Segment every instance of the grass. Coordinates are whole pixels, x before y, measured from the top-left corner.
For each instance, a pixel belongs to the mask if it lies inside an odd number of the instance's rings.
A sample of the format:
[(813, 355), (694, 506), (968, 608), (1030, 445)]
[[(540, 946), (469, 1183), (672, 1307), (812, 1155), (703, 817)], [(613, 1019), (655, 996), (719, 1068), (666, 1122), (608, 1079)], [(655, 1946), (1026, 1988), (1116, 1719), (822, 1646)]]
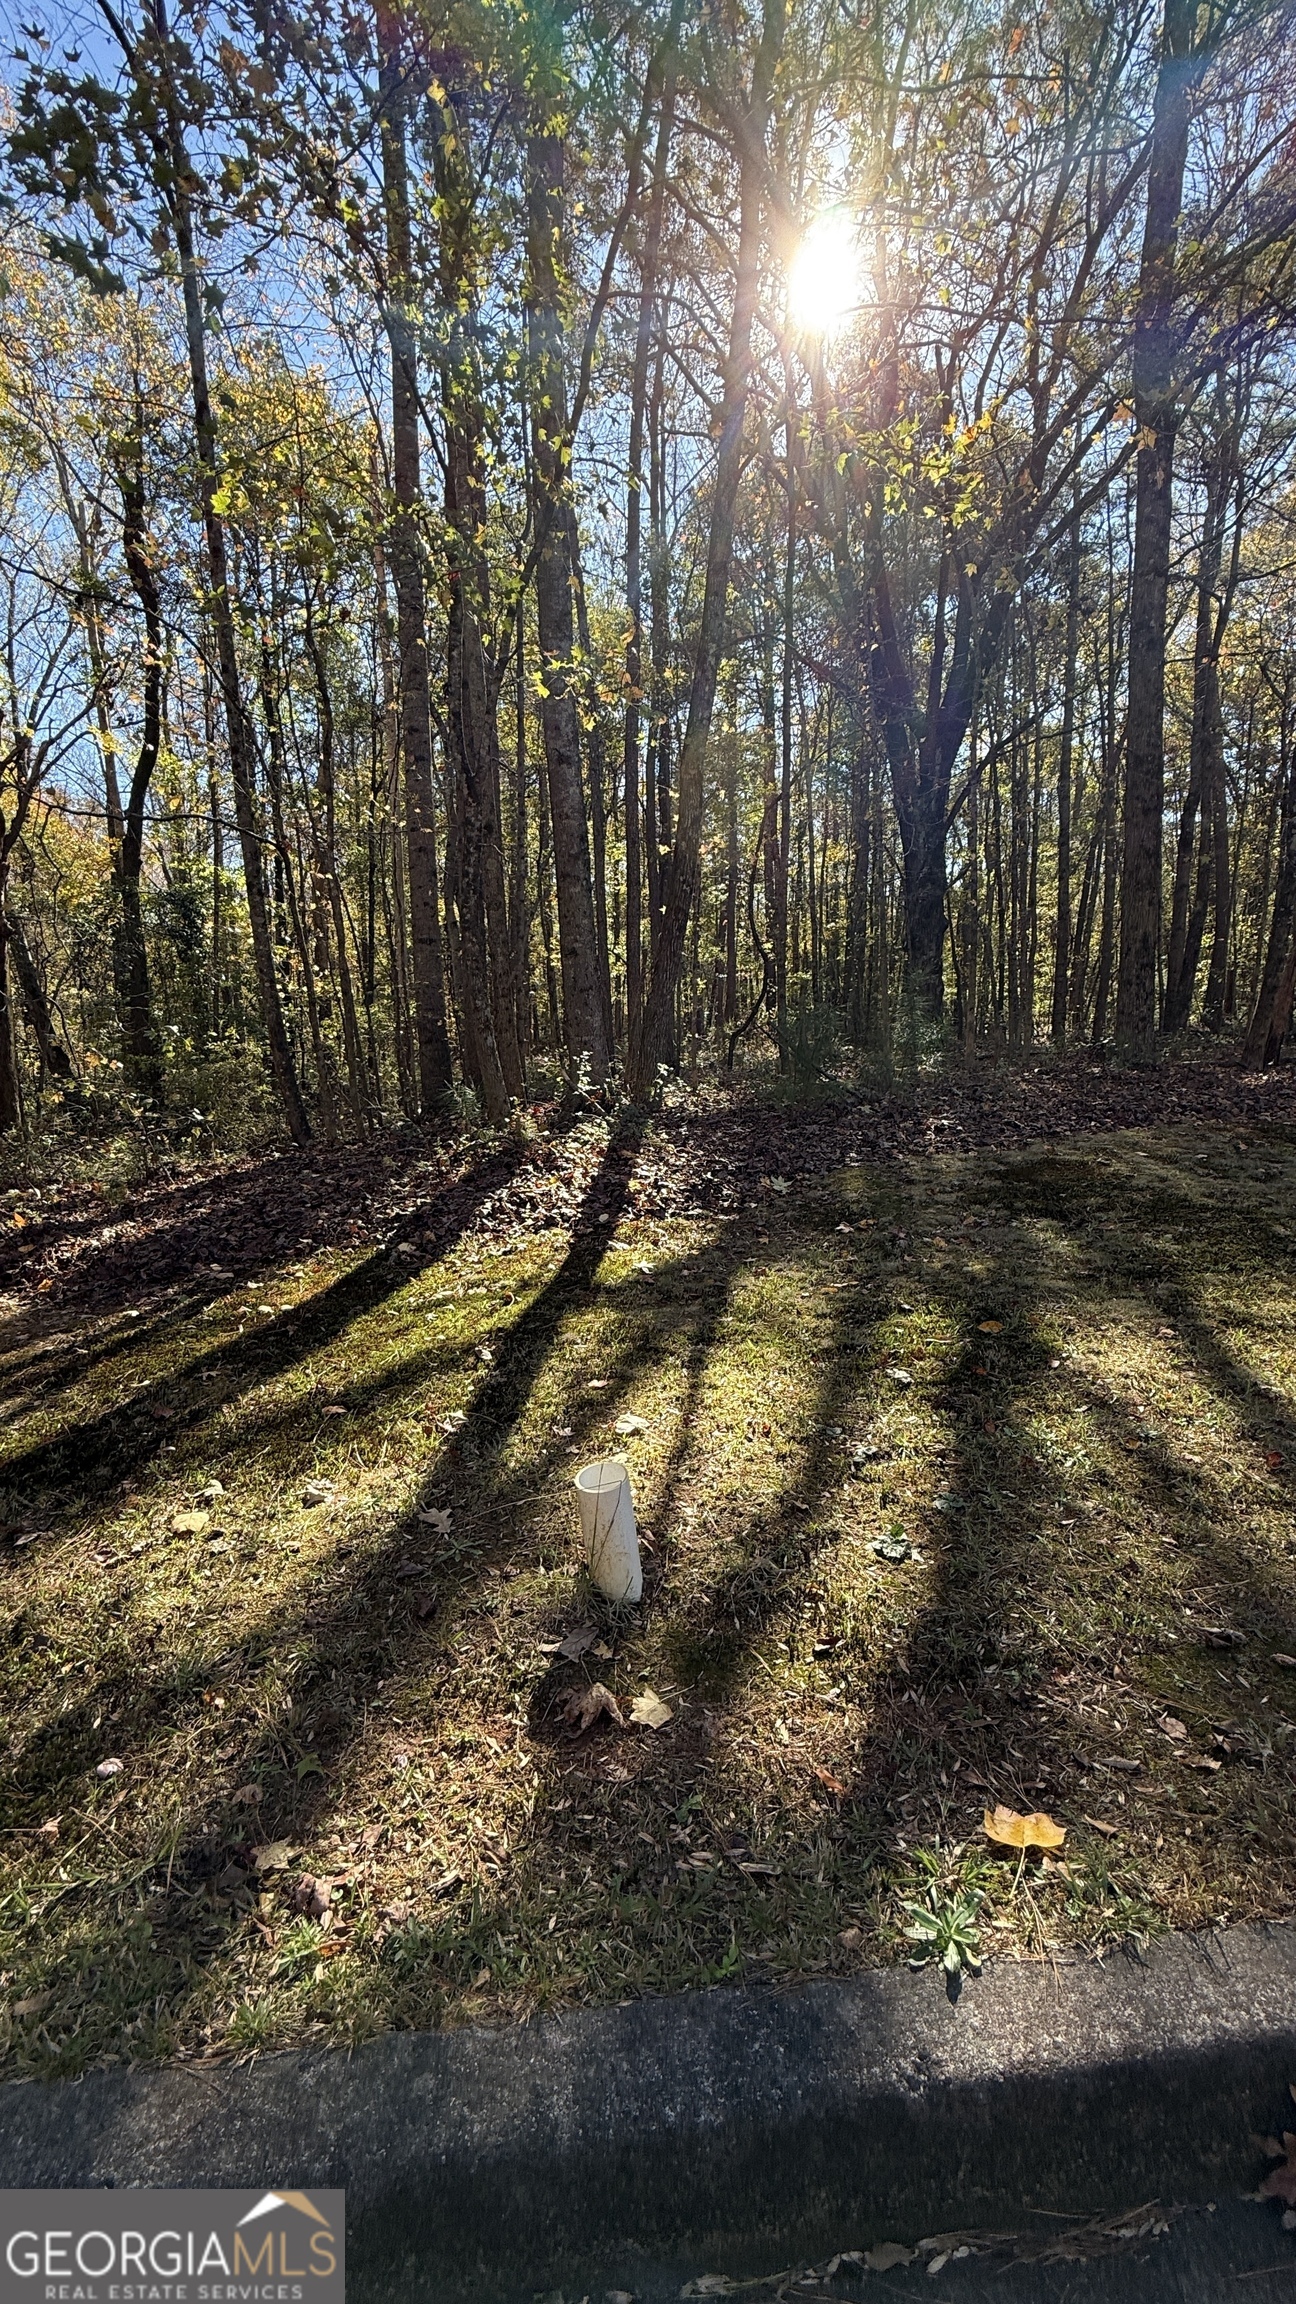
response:
[[(27, 1313), (0, 1334), (0, 1514), (7, 1522), (0, 1702), (8, 1743), (0, 1827), (0, 2045), (9, 2075), (71, 2073), (105, 2062), (231, 2054), (719, 1982), (837, 1973), (915, 1953), (906, 1906), (971, 1913), (983, 1954), (1049, 1957), (1223, 1920), (1291, 1908), (1296, 1292), (1289, 1230), (1296, 1151), (1280, 1131), (1145, 1130), (1008, 1153), (940, 1154), (763, 1194), (732, 1220), (654, 1214), (653, 1148), (586, 1122), (565, 1154), (610, 1218), (547, 1232), (468, 1229), (436, 1259), (337, 1250), (225, 1292), (218, 1277), (81, 1320)], [(644, 1606), (619, 1616), (591, 1594), (578, 1560), (570, 1479), (581, 1460), (618, 1448), (630, 1462), (647, 1559)], [(567, 1732), (562, 1699), (597, 1677), (628, 1707), (646, 1686), (672, 1709), (667, 1726)], [(1069, 1832), (1061, 1857), (1020, 1863), (978, 1830), (994, 1804), (1048, 1809)], [(577, 1661), (555, 1645), (582, 1626), (596, 1637)]]

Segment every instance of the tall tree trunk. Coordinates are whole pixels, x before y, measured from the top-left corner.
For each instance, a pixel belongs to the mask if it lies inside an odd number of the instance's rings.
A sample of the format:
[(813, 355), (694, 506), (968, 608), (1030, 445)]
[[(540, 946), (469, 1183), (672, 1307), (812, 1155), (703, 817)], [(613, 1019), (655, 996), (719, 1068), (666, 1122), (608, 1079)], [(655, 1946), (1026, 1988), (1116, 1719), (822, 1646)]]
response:
[(739, 1011), (738, 924), (738, 898), (740, 867), (738, 789), (739, 773), (739, 747), (737, 697), (731, 699), (729, 739), (726, 746), (723, 781), (725, 806), (726, 860), (725, 896), (722, 911), (723, 993), (719, 1020), (728, 1028), (737, 1023)]
[[(1215, 896), (1215, 931), (1203, 1019), (1209, 1029), (1217, 1029), (1222, 1015), (1231, 923), (1231, 880), (1218, 661), (1236, 582), (1238, 536), (1227, 583), (1221, 595), (1220, 583), (1227, 507), (1236, 477), (1236, 447), (1221, 384), (1217, 400), (1223, 420), (1208, 464), (1203, 531), (1198, 565), (1193, 688), (1188, 784), (1179, 828), (1162, 1028), (1169, 1033), (1181, 1030), (1189, 1020), (1210, 890)], [(1189, 900), (1189, 872), (1197, 810), (1201, 811), (1201, 843), (1195, 902)]]
[(650, 357), (657, 310), (657, 292), (668, 164), (675, 109), (677, 79), (672, 57), (666, 66), (640, 271), (640, 290), (631, 393), (627, 483), (626, 579), (629, 622), (625, 655), (626, 701), (623, 747), (626, 875), (626, 945), (627, 1043), (633, 1047), (640, 1031), (643, 994), (643, 831), (640, 790), (640, 740), (644, 686), (642, 596), (642, 524), (643, 454)]
[(609, 1053), (616, 1047), (613, 1020), (607, 893), (607, 822), (609, 805), (615, 806), (615, 791), (608, 793), (605, 731), (598, 697), (578, 530), (573, 509), (568, 506), (569, 544), (581, 671), (586, 690), (587, 733), (586, 752), (593, 859), (593, 896), (600, 995), (603, 1003), (605, 1035)]
[(68, 1081), (73, 1075), (72, 1060), (61, 1038), (40, 971), (28, 944), (21, 919), (11, 910), (6, 913), (5, 927), (26, 1017), (37, 1043), (43, 1069), (55, 1081)]
[(1134, 417), (1137, 430), (1134, 554), (1129, 606), (1128, 723), (1124, 798), (1116, 1038), (1119, 1051), (1130, 1061), (1148, 1062), (1155, 1054), (1158, 955), (1160, 947), (1166, 643), (1175, 450), (1180, 415), (1175, 367), (1175, 273), (1194, 81), (1193, 39), (1197, 16), (1196, 0), (1165, 0), (1131, 360)]
[(117, 970), (127, 1076), (137, 1091), (154, 1100), (161, 1096), (163, 1083), (161, 1051), (154, 1018), (141, 896), (144, 819), (148, 795), (160, 748), (163, 632), (159, 592), (148, 545), (144, 500), (142, 388), (138, 372), (135, 378), (134, 421), (128, 451), (123, 456), (117, 475), (123, 510), (123, 553), (129, 579), (144, 617), (142, 736), (112, 856), (119, 908)]
[(630, 1085), (639, 1100), (652, 1094), (672, 1044), (675, 1007), (691, 910), (697, 898), (705, 791), (705, 760), (725, 631), (736, 500), (742, 465), (742, 449), (759, 261), (769, 106), (786, 25), (786, 0), (767, 0), (740, 153), (739, 233), (733, 313), (724, 368), (717, 465), (712, 499), (703, 603), (694, 656), (687, 721), (679, 768), (677, 820), (661, 932), (653, 955), (638, 1046), (631, 1052)]
[(486, 423), (477, 340), (481, 225), (458, 92), (436, 92), (430, 113), (433, 164), (438, 200), (438, 286), (445, 327), (441, 357), (441, 396), (445, 446), (445, 533), (447, 597), (445, 747), (456, 851), (454, 893), (462, 1051), (486, 1117), (498, 1126), (525, 1088), (503, 857), (499, 708), (500, 670), (493, 636), (490, 568), (484, 545), (489, 513), (486, 498)]
[(319, 703), (319, 746), (318, 795), (322, 821), (313, 825), (315, 864), (332, 930), (350, 1100), (357, 1123), (364, 1128), (369, 1119), (364, 1060), (348, 946), (346, 912), (337, 857), (335, 745), (335, 720), (325, 658), (309, 616), (304, 639), (315, 676)]
[(1118, 868), (1117, 845), (1117, 763), (1113, 744), (1104, 771), (1103, 806), (1103, 868), (1100, 934), (1095, 976), (1092, 1039), (1094, 1047), (1099, 1049), (1106, 1038), (1112, 974), (1115, 957)]
[(515, 1000), (516, 1038), (524, 1062), (530, 1035), (530, 991), (529, 978), (532, 912), (528, 886), (528, 756), (527, 752), (525, 618), (519, 608), (515, 639), (515, 739), (513, 760), (511, 878), (509, 901), (509, 932)]
[(1066, 619), (1064, 645), (1064, 685), (1058, 773), (1057, 900), (1050, 1038), (1060, 1047), (1066, 1040), (1072, 933), (1071, 873), (1073, 761), (1080, 588), (1080, 519), (1073, 511), (1068, 540)]
[(445, 1105), (453, 1074), (447, 1020), (432, 761), (432, 732), (420, 515), (422, 499), (406, 128), (407, 99), (396, 22), (384, 7), (377, 11), (380, 64), (380, 109), (387, 272), (384, 318), (391, 356), (393, 514), (388, 555), (397, 602), (397, 647), (410, 929), (409, 950), (413, 1023), (420, 1107), (424, 1117), (435, 1117)]
[(538, 98), (527, 146), (527, 242), (528, 342), (536, 532), (536, 596), (542, 682), (541, 713), (553, 843), (565, 1036), (572, 1080), (585, 1068), (595, 1084), (604, 1080), (610, 1067), (609, 1001), (604, 998), (591, 878), (589, 841), (581, 779), (579, 713), (574, 671), (573, 564), (566, 377), (563, 355), (561, 262), (565, 230), (564, 142), (547, 101)]
[(10, 932), (7, 910), (0, 902), (0, 1133), (7, 1133), (22, 1125), (22, 1104), (18, 1073), (16, 1037), (11, 995), (8, 963)]
[(1242, 1054), (1242, 1068), (1252, 1070), (1277, 1061), (1290, 1022), (1296, 977), (1296, 675), (1287, 673), (1280, 703), (1280, 776), (1282, 807), (1277, 876), (1261, 979)]
[(253, 740), (243, 701), (224, 522), (216, 507), (221, 468), (207, 372), (205, 319), (200, 271), (194, 242), (189, 187), (195, 179), (182, 128), (179, 102), (173, 82), (169, 36), (159, 7), (161, 78), (170, 172), (169, 214), (181, 275), (210, 594), (207, 609), (215, 636), (257, 987), (270, 1074), (294, 1141), (308, 1143), (311, 1131), (288, 1039), (275, 963), (256, 814)]
[(649, 965), (662, 929), (669, 842), (663, 839), (663, 824), (668, 820), (672, 729), (672, 694), (669, 676), (671, 637), (671, 569), (667, 521), (667, 477), (665, 399), (666, 325), (663, 317), (656, 348), (649, 415), (650, 587), (650, 722), (645, 754), (645, 812), (650, 939)]
[(385, 553), (379, 540), (374, 549), (375, 589), (375, 635), (381, 685), (380, 783), (376, 782), (375, 801), (381, 792), (382, 819), (389, 843), (390, 887), (384, 874), (384, 903), (389, 907), (388, 938), (390, 952), (394, 1044), (401, 1109), (412, 1120), (418, 1111), (408, 943), (408, 912), (405, 877), (405, 849), (401, 824), (401, 721), (398, 670), (393, 654)]
[(1213, 931), (1201, 1021), (1207, 1031), (1217, 1032), (1224, 1021), (1232, 925), (1232, 878), (1223, 725), (1217, 655), (1213, 649), (1209, 661), (1203, 668), (1203, 802), (1210, 835), (1212, 867)]

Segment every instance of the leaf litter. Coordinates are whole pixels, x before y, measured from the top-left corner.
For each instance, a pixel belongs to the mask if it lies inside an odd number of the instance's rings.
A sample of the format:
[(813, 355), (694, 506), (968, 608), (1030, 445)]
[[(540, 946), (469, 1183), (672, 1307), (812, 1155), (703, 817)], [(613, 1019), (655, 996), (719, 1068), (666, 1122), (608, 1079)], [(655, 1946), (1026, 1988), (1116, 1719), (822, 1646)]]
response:
[(770, 2274), (744, 2278), (713, 2272), (697, 2276), (680, 2289), (682, 2304), (705, 2298), (732, 2297), (766, 2291), (776, 2299), (833, 2281), (843, 2269), (882, 2275), (924, 2261), (928, 2276), (938, 2277), (948, 2265), (972, 2259), (1008, 2267), (1094, 2262), (1120, 2255), (1133, 2246), (1165, 2238), (1184, 2209), (1153, 2200), (1115, 2215), (1061, 2218), (1047, 2226), (1013, 2231), (961, 2228), (924, 2236), (911, 2245), (892, 2239), (840, 2250), (820, 2264), (797, 2263)]

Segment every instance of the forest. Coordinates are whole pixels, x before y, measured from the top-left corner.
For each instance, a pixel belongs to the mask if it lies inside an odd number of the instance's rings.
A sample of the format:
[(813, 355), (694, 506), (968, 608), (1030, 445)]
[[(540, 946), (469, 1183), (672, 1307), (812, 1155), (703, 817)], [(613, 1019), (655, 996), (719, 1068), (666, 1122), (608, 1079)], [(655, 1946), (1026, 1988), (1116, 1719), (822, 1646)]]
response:
[(312, 0), (150, 0), (132, 12), (103, 0), (81, 20), (11, 21), (0, 308), (0, 1127), (32, 1142), (123, 1130), (206, 1146), (361, 1135), (402, 1117), (502, 1124), (514, 1107), (564, 1093), (650, 1101), (663, 1083), (772, 1070), (807, 1083), (836, 1066), (1071, 1043), (1144, 1064), (1183, 1034), (1225, 1034), (1252, 1070), (1280, 1057), (1296, 991), (1296, 400), (1296, 52), (1290, 11), (1255, 0), (1056, 0), (1032, 10), (891, 0), (597, 6), (590, 0), (328, 8)]

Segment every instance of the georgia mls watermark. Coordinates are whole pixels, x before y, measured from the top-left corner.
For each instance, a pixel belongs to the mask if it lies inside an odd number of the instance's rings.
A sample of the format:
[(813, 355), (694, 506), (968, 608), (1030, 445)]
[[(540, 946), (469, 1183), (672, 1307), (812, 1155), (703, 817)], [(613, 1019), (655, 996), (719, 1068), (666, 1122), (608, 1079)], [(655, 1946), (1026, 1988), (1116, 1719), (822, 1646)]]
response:
[(0, 2304), (344, 2304), (345, 2192), (67, 2189), (0, 2192)]

